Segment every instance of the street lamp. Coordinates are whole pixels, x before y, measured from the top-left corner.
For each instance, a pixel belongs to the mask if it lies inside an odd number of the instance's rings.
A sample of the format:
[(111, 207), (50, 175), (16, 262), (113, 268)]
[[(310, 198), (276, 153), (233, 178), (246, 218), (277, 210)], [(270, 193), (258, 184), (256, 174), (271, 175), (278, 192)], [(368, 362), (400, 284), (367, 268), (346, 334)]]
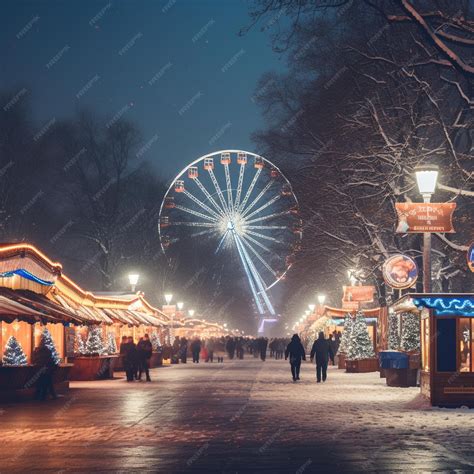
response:
[[(434, 165), (422, 165), (416, 167), (415, 170), (416, 179), (419, 191), (423, 197), (423, 201), (428, 204), (431, 200), (431, 197), (435, 190), (439, 172), (438, 166)], [(431, 232), (423, 232), (423, 293), (431, 293)]]
[(314, 305), (316, 304), (309, 304), (308, 307), (311, 312), (311, 314), (314, 310), (316, 306)]
[(173, 296), (171, 293), (168, 293), (164, 295), (165, 300), (168, 306), (171, 303)]
[(182, 302), (177, 302), (177, 307), (180, 312), (183, 309), (184, 303)]
[(193, 309), (190, 309), (188, 312), (189, 316), (192, 318), (194, 316), (195, 312)]
[(132, 293), (136, 292), (135, 291), (135, 288), (138, 282), (139, 278), (139, 274), (129, 274), (128, 277), (131, 288)]
[(320, 305), (324, 305), (326, 298), (327, 297), (323, 294), (318, 294), (317, 298)]

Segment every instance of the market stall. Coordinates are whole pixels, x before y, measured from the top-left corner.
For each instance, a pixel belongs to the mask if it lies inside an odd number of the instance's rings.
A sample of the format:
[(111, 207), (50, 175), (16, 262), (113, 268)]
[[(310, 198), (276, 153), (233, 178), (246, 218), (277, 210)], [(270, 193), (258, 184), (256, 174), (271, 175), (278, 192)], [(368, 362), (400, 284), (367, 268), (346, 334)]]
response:
[(439, 406), (454, 407), (465, 406), (474, 407), (474, 366), (473, 361), (474, 325), (474, 294), (424, 294), (410, 293), (405, 295), (393, 304), (394, 311), (417, 315), (420, 319), (421, 359), (421, 372), (420, 379), (421, 393), (430, 399), (432, 405)]

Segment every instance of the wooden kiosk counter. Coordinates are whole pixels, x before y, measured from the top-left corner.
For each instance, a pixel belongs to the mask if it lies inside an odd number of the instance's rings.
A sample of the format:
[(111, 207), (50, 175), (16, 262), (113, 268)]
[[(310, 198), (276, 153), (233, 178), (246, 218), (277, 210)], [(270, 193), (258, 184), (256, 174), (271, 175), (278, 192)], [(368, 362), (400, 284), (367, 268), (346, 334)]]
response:
[(421, 371), (420, 382), (422, 394), (429, 398), (432, 405), (443, 407), (458, 407), (463, 406), (474, 407), (474, 294), (426, 294), (408, 293), (393, 304), (394, 311), (415, 312), (420, 315), (421, 357)]

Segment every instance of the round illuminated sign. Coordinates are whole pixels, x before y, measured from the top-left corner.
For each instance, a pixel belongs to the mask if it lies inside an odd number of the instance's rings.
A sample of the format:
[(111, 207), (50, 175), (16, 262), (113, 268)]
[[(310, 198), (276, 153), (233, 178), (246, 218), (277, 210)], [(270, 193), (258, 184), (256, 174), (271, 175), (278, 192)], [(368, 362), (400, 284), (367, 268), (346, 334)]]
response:
[(472, 273), (473, 271), (474, 273), (474, 241), (470, 246), (467, 253), (467, 258), (468, 266)]
[(410, 257), (400, 254), (392, 256), (386, 260), (383, 266), (383, 276), (386, 283), (393, 288), (398, 289), (404, 289), (412, 287), (415, 283), (418, 277), (418, 268), (415, 261)]

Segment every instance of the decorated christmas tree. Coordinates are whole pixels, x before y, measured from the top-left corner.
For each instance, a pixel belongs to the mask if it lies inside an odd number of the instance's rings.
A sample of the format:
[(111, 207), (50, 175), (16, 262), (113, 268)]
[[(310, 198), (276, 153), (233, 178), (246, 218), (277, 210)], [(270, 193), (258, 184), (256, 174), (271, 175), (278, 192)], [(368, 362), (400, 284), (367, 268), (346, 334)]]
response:
[(419, 316), (414, 313), (401, 313), (402, 328), (400, 348), (405, 351), (416, 351), (420, 350), (420, 327)]
[(349, 314), (345, 316), (344, 326), (338, 351), (338, 353), (348, 354), (347, 353), (349, 349), (351, 332), (352, 332), (353, 320), (352, 318)]
[(107, 345), (106, 350), (107, 354), (116, 354), (117, 352), (117, 347), (115, 337), (113, 333), (108, 333), (107, 340)]
[(389, 313), (389, 317), (388, 340), (388, 348), (391, 350), (398, 350), (400, 347), (400, 321), (398, 313)]
[(8, 366), (22, 366), (27, 365), (27, 359), (20, 344), (14, 336), (10, 336), (7, 342), (4, 353), (3, 358), (3, 365)]
[(375, 355), (372, 342), (367, 331), (367, 325), (365, 320), (361, 313), (358, 313), (352, 324), (352, 328), (350, 336), (348, 351), (347, 350), (346, 356), (348, 360), (357, 360), (371, 358), (375, 357)]
[(100, 355), (104, 353), (105, 349), (104, 344), (102, 338), (102, 332), (100, 326), (92, 326), (89, 330), (88, 337), (85, 346), (85, 355)]
[(55, 365), (59, 365), (60, 363), (60, 358), (55, 346), (51, 335), (48, 329), (45, 328), (42, 333), (41, 338), (40, 345), (44, 345), (48, 348), (51, 353), (53, 361), (54, 361)]
[(161, 343), (158, 335), (156, 332), (152, 332), (151, 336), (150, 337), (150, 341), (152, 345), (152, 350), (156, 352), (160, 351), (161, 349)]
[(82, 354), (81, 355), (85, 353), (85, 347), (84, 340), (81, 334), (79, 333), (77, 333), (75, 339), (75, 353), (80, 354)]

